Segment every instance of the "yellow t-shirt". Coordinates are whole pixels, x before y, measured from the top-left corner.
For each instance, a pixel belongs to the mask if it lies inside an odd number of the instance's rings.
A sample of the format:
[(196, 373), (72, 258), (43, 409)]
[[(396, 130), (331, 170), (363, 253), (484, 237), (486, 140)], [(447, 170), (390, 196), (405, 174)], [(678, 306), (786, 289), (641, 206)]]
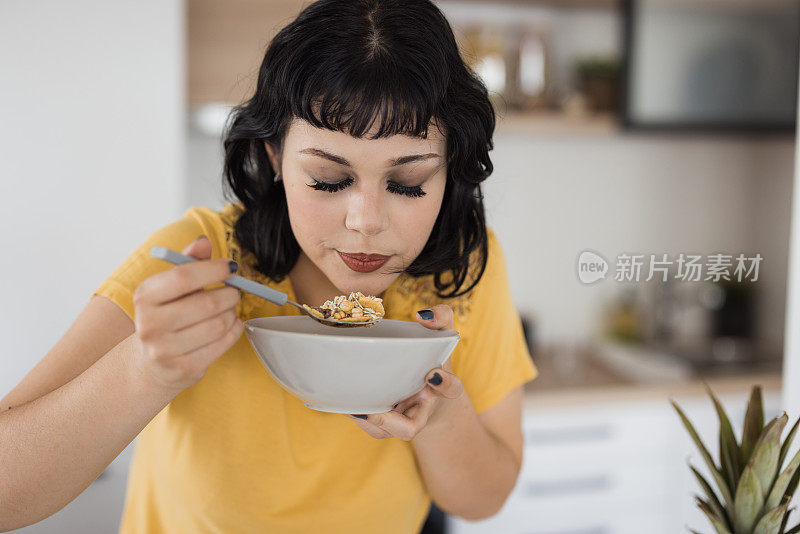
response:
[[(346, 416), (314, 411), (279, 386), (257, 357), (244, 334), (235, 344), (210, 366), (204, 378), (175, 397), (140, 433), (130, 468), (124, 510), (120, 528), (121, 534), (238, 533), (419, 533), (431, 501), (416, 464), (412, 444), (397, 438), (373, 439)], [(435, 296), (431, 275), (415, 279), (402, 273), (384, 294), (385, 318), (415, 321), (415, 311), (444, 301), (455, 310), (454, 327), (462, 336), (451, 356), (454, 372), (461, 378), (478, 414), (492, 407), (515, 388), (539, 374), (529, 356), (520, 321), (511, 299), (502, 249), (490, 228), (488, 266), (478, 285), (465, 296), (443, 300)], [(243, 254), (232, 234), (232, 225), (242, 205), (229, 203), (218, 212), (206, 207), (190, 207), (179, 219), (152, 233), (94, 292), (112, 299), (134, 319), (133, 292), (141, 280), (174, 266), (149, 256), (151, 246), (164, 246), (179, 251), (202, 233), (213, 243), (213, 258), (228, 257), (240, 263), (238, 274), (250, 277), (295, 297), (289, 276), (277, 283), (253, 269), (251, 253)], [(294, 306), (279, 306), (244, 292), (236, 310), (242, 320), (257, 317), (301, 314)]]

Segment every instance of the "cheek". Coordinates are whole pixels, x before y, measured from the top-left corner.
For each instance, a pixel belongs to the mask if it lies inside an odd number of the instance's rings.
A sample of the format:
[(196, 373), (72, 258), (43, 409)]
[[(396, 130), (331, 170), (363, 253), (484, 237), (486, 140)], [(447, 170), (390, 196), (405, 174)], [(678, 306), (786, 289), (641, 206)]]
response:
[(393, 225), (396, 230), (403, 238), (403, 242), (413, 245), (413, 253), (418, 254), (424, 247), (432, 230), (440, 211), (443, 195), (443, 187), (433, 190), (429, 189), (425, 197), (418, 199), (410, 199), (399, 203), (393, 218)]
[(286, 189), (287, 203), (291, 227), (299, 243), (318, 242), (330, 232), (330, 221), (334, 220), (339, 209), (336, 203), (324, 197), (324, 193), (312, 190), (304, 185), (293, 184)]

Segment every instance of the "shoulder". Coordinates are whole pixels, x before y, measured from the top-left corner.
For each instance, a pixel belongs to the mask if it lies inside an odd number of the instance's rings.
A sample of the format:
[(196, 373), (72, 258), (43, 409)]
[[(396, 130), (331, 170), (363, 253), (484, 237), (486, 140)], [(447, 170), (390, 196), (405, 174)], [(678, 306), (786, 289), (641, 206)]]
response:
[(211, 240), (213, 247), (212, 258), (223, 257), (230, 257), (230, 247), (232, 240), (232, 228), (238, 216), (237, 205), (229, 203), (217, 210), (204, 206), (191, 206), (185, 210), (182, 219), (194, 225), (195, 229), (199, 231), (198, 235), (204, 234)]
[(475, 250), (475, 258), (472, 262), (472, 271), (470, 283), (480, 274), (480, 278), (473, 288), (465, 295), (469, 304), (470, 314), (468, 323), (473, 324), (476, 320), (480, 322), (482, 316), (487, 313), (491, 313), (509, 297), (509, 287), (504, 250), (498, 237), (492, 229), (486, 226), (487, 241), (486, 260), (484, 270), (480, 273), (481, 262), (479, 252)]
[(243, 251), (234, 238), (233, 231), (234, 224), (243, 211), (241, 204), (237, 203), (228, 203), (218, 210), (205, 206), (189, 206), (180, 218), (152, 233), (149, 240), (179, 250), (200, 235), (205, 235), (212, 243), (213, 249), (212, 258), (229, 257), (241, 264), (245, 263), (242, 258)]
[(131, 297), (137, 286), (148, 277), (172, 267), (169, 263), (152, 257), (151, 252), (153, 247), (158, 246), (180, 251), (199, 236), (204, 234), (212, 241), (213, 247), (212, 257), (225, 257), (229, 253), (224, 240), (225, 232), (220, 213), (206, 207), (192, 206), (185, 210), (182, 216), (159, 226), (147, 233), (145, 238), (128, 254), (95, 290), (94, 292), (108, 297), (118, 303), (132, 319), (135, 315)]
[(487, 226), (487, 257), (485, 270), (480, 280), (475, 287), (476, 293), (480, 292), (496, 290), (508, 283), (504, 250), (499, 239), (493, 230)]
[(227, 207), (219, 211), (203, 206), (192, 206), (184, 210), (182, 216), (150, 232), (147, 236), (125, 260), (120, 267), (120, 271), (126, 271), (136, 267), (145, 271), (165, 267), (164, 262), (151, 259), (150, 254), (151, 248), (155, 246), (165, 247), (179, 252), (201, 235), (205, 235), (212, 243), (212, 259), (223, 257), (230, 257), (229, 234), (229, 228), (225, 216), (231, 209)]

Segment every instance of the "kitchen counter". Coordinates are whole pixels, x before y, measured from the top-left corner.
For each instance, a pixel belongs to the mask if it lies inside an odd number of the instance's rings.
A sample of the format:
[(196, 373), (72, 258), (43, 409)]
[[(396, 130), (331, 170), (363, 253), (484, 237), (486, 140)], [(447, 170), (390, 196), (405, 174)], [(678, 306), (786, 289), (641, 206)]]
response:
[[(533, 357), (539, 371), (539, 376), (524, 386), (524, 407), (526, 411), (541, 408), (563, 407), (608, 402), (623, 402), (659, 398), (664, 399), (706, 395), (704, 382), (718, 395), (741, 393), (746, 396), (753, 385), (760, 384), (765, 391), (780, 391), (782, 383), (780, 362), (766, 362), (761, 364), (721, 366), (717, 368), (697, 369), (677, 361), (671, 368), (669, 362), (659, 361), (652, 364), (657, 367), (656, 376), (640, 377), (626, 376), (620, 372), (619, 362), (606, 359), (595, 346), (591, 349), (553, 350), (536, 351)], [(634, 364), (648, 366), (647, 361)]]

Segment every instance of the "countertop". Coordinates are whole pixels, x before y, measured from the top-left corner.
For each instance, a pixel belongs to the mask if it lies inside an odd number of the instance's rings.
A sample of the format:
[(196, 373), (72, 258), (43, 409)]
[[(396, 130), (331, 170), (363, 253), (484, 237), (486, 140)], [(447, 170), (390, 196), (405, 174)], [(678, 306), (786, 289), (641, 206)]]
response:
[[(524, 407), (526, 411), (541, 408), (562, 407), (602, 402), (620, 402), (660, 398), (664, 399), (706, 395), (704, 382), (717, 394), (737, 393), (748, 394), (753, 385), (758, 384), (766, 391), (780, 391), (782, 384), (781, 365), (779, 361), (759, 362), (746, 365), (725, 365), (712, 368), (699, 369), (683, 362), (654, 357), (653, 361), (646, 360), (646, 354), (639, 357), (642, 361), (629, 360), (630, 365), (616, 357), (608, 357), (609, 352), (596, 345), (589, 349), (555, 350), (553, 349), (533, 352), (533, 359), (539, 371), (539, 376), (524, 386)], [(627, 372), (627, 367), (654, 368), (653, 374)]]

